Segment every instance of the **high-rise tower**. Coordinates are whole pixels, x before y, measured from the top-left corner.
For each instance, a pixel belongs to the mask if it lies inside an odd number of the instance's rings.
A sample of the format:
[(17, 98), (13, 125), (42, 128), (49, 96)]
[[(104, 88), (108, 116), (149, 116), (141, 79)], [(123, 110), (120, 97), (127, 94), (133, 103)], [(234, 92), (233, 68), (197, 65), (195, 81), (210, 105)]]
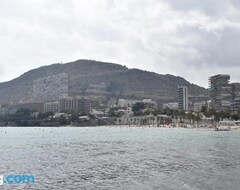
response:
[(232, 91), (230, 83), (229, 85), (230, 75), (224, 74), (218, 74), (220, 75), (211, 76), (209, 79), (210, 94), (211, 100), (211, 106), (214, 110), (219, 111), (225, 111), (229, 109), (231, 104), (232, 96)]
[(178, 89), (178, 101), (179, 111), (188, 111), (188, 88), (185, 86), (179, 86)]

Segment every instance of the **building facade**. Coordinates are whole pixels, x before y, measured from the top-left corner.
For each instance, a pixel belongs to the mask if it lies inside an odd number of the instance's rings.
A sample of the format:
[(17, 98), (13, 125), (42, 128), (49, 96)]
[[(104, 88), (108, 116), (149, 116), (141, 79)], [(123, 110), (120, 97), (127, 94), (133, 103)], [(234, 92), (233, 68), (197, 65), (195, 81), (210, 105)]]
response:
[(44, 104), (44, 112), (46, 113), (47, 112), (51, 112), (56, 113), (60, 112), (60, 105), (59, 101), (54, 101), (56, 102), (48, 102)]
[(188, 88), (185, 86), (179, 86), (178, 89), (178, 107), (179, 111), (187, 111), (189, 110), (188, 99)]
[(232, 89), (230, 83), (229, 85), (230, 75), (224, 74), (218, 74), (220, 75), (211, 76), (209, 79), (209, 86), (211, 101), (211, 108), (217, 111), (226, 111), (230, 109), (230, 107), (232, 100)]
[(162, 108), (164, 109), (168, 108), (174, 110), (178, 110), (178, 102), (170, 102), (172, 103), (167, 103), (163, 104)]
[(145, 116), (133, 116), (131, 117), (125, 116), (118, 118), (116, 118), (115, 124), (118, 125), (153, 125), (168, 124), (172, 123), (172, 119), (168, 116), (164, 115), (152, 116), (153, 115), (149, 115)]
[(231, 115), (236, 115), (240, 113), (240, 83), (233, 83), (231, 84), (232, 88), (232, 98), (231, 109), (230, 111)]
[(139, 102), (146, 104), (152, 104), (156, 106), (157, 104), (156, 102), (151, 99), (136, 100), (134, 99), (119, 99), (118, 102), (118, 106), (121, 107), (127, 107), (125, 108), (132, 107), (134, 104), (139, 103), (141, 103)]
[(196, 112), (201, 112), (203, 106), (206, 106), (207, 108), (206, 104), (207, 106), (207, 102), (203, 101), (199, 102), (194, 102), (193, 105), (193, 111)]
[(87, 114), (91, 113), (91, 100), (89, 99), (77, 97), (68, 97), (66, 98), (60, 99), (59, 104), (60, 102), (60, 111), (68, 111)]

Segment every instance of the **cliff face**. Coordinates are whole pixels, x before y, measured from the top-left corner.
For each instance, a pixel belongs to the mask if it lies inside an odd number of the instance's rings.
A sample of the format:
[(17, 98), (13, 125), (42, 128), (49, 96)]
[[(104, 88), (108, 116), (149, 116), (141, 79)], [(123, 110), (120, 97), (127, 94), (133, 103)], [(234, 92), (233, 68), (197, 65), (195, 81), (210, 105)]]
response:
[(177, 86), (184, 85), (189, 87), (189, 93), (192, 95), (206, 95), (207, 93), (206, 89), (190, 83), (183, 78), (170, 75), (162, 75), (151, 72), (144, 71), (136, 69), (128, 69), (127, 67), (116, 64), (87, 60), (79, 60), (74, 62), (63, 64), (55, 64), (48, 66), (44, 66), (27, 72), (12, 81), (0, 83), (0, 104), (14, 102), (22, 100), (32, 100), (33, 82), (38, 79), (54, 75), (65, 73), (69, 76), (69, 94), (89, 95), (104, 96), (112, 97), (116, 96), (125, 98), (129, 97), (140, 98), (152, 98), (156, 100), (173, 100), (177, 98)]

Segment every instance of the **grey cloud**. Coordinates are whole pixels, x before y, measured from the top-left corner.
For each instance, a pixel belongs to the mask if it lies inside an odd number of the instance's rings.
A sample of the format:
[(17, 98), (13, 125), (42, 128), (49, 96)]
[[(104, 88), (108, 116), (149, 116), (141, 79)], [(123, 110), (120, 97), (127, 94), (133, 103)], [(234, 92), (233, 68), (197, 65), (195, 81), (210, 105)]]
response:
[[(240, 46), (239, 25), (240, 13), (238, 0), (204, 0), (200, 1), (192, 0), (130, 0), (102, 0), (73, 0), (69, 1), (61, 0), (32, 0), (1, 0), (0, 5), (0, 51), (1, 61), (0, 65), (5, 71), (0, 80), (8, 80), (17, 76), (29, 69), (44, 65), (62, 61), (66, 62), (83, 58), (114, 62), (133, 67), (165, 74), (169, 73), (184, 77), (192, 82), (206, 86), (208, 76), (217, 72), (229, 72), (236, 80), (240, 80), (238, 73), (240, 69), (238, 63)], [(200, 71), (201, 75), (192, 74)]]
[[(213, 68), (217, 66), (220, 67), (239, 67), (240, 54), (238, 53), (240, 48), (240, 29), (235, 27), (225, 27), (223, 30), (211, 31), (202, 30), (201, 28), (197, 27), (183, 27), (179, 32), (180, 37), (188, 36), (192, 40), (188, 44), (188, 48), (193, 48), (198, 51), (201, 56), (203, 66), (208, 66), (209, 68)], [(196, 63), (196, 66), (199, 67), (199, 63)]]
[(240, 48), (240, 29), (237, 28), (227, 27), (220, 33), (220, 39), (215, 43), (209, 44), (209, 54), (211, 55), (211, 59), (216, 60), (217, 63), (222, 67), (239, 67), (240, 63), (239, 64), (240, 56), (239, 52)]
[(203, 13), (208, 15), (213, 16), (220, 18), (225, 16), (229, 10), (231, 6), (234, 6), (238, 8), (240, 7), (240, 4), (238, 0), (200, 0), (202, 1), (196, 0), (166, 0), (165, 2), (170, 5), (173, 9), (180, 11), (195, 11), (197, 10), (203, 12)]

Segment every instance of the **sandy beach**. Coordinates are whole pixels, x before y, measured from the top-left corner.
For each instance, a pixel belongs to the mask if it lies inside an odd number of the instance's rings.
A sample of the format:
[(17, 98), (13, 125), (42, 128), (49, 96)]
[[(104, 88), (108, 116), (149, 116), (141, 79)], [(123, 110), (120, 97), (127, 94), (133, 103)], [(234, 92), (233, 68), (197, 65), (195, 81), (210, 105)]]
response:
[[(214, 131), (215, 129), (215, 127), (211, 126), (207, 127), (209, 126), (201, 126), (191, 125), (187, 124), (189, 125), (119, 125), (118, 127), (136, 128), (175, 128), (188, 129), (205, 130)], [(223, 125), (225, 126), (217, 126), (218, 129), (226, 129), (230, 128), (230, 129), (235, 131), (238, 130), (240, 131), (240, 126), (229, 126)], [(117, 127), (115, 126), (108, 126), (111, 127)]]

